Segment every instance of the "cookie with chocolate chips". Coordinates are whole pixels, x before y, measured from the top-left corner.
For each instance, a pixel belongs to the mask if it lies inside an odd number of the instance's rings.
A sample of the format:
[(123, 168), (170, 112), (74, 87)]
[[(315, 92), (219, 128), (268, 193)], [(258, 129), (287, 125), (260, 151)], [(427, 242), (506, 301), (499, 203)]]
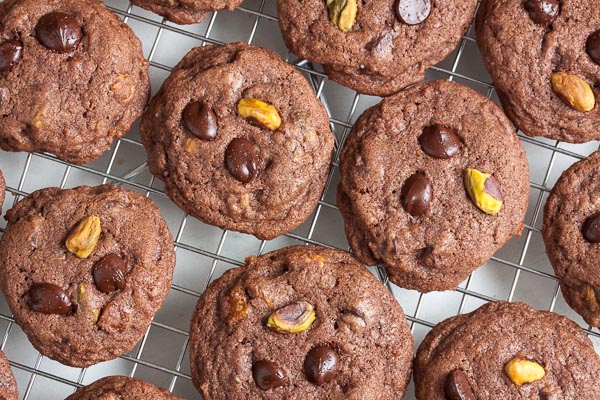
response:
[(131, 0), (131, 3), (147, 10), (151, 11), (164, 17), (168, 20), (178, 24), (191, 24), (200, 22), (213, 11), (224, 10), (232, 10), (241, 4), (244, 0)]
[(73, 394), (69, 396), (66, 400), (98, 400), (138, 399), (161, 400), (182, 400), (182, 399), (170, 393), (168, 390), (156, 387), (150, 383), (134, 378), (123, 376), (110, 376), (101, 379), (87, 386), (80, 388)]
[(561, 291), (567, 303), (591, 325), (600, 327), (600, 175), (600, 152), (595, 152), (586, 159), (576, 163), (563, 173), (552, 190), (546, 202), (542, 232), (547, 253), (554, 270), (560, 281)]
[(8, 0), (0, 3), (0, 148), (9, 151), (28, 151), (49, 152), (68, 162), (82, 164), (96, 159), (109, 149), (114, 140), (124, 135), (142, 112), (148, 100), (150, 89), (147, 63), (143, 57), (141, 43), (126, 24), (97, 0)]
[(166, 297), (170, 287), (175, 260), (171, 234), (156, 205), (143, 195), (114, 185), (104, 185), (96, 187), (80, 187), (68, 190), (53, 188), (36, 191), (15, 205), (6, 215), (8, 226), (0, 242), (0, 285), (17, 324), (22, 328), (32, 343), (42, 354), (67, 365), (82, 367), (118, 357), (133, 348), (147, 330), (152, 318)]
[(600, 13), (596, 12), (600, 7), (600, 0), (482, 0), (476, 22), (477, 40), (486, 66), (493, 80), (498, 95), (507, 114), (514, 124), (526, 134), (532, 136), (541, 136), (574, 143), (584, 142), (600, 138), (597, 127), (600, 123), (600, 108), (595, 104), (600, 95)]
[(230, 270), (211, 284), (198, 302), (190, 327), (190, 355), (192, 380), (205, 400), (219, 400), (249, 398), (302, 400), (307, 399), (331, 399), (394, 400), (402, 397), (409, 379), (413, 348), (413, 340), (401, 308), (388, 290), (365, 268), (346, 252), (315, 246), (294, 246), (247, 259), (244, 267)]
[(362, 93), (387, 96), (423, 79), (425, 70), (443, 59), (456, 47), (472, 20), (477, 0), (381, 0), (369, 1), (347, 0), (277, 0), (279, 23), (286, 46), (297, 55), (310, 61), (321, 63), (330, 79)]
[(492, 101), (468, 88), (452, 82), (435, 81), (418, 85), (387, 98), (361, 115), (348, 136), (340, 161), (341, 182), (338, 189), (337, 203), (344, 218), (346, 234), (354, 254), (365, 264), (386, 266), (391, 280), (399, 286), (425, 291), (453, 289), (476, 268), (488, 260), (511, 236), (520, 234), (528, 202), (529, 184), (528, 161), (510, 122)]
[(303, 76), (272, 51), (240, 43), (194, 48), (173, 70), (143, 116), (141, 126), (142, 140), (147, 152), (150, 171), (165, 183), (165, 191), (174, 202), (191, 215), (207, 223), (227, 229), (252, 234), (261, 239), (270, 239), (292, 230), (306, 220), (315, 208), (326, 183), (334, 141), (326, 111)]
[(470, 313), (450, 318), (442, 322), (431, 330), (420, 345), (415, 358), (414, 373), (415, 393), (418, 400), (534, 399), (547, 400), (558, 400), (595, 399), (600, 398), (600, 386), (596, 383), (600, 369), (600, 361), (589, 338), (576, 324), (564, 317), (548, 311), (537, 311), (523, 303), (491, 302)]

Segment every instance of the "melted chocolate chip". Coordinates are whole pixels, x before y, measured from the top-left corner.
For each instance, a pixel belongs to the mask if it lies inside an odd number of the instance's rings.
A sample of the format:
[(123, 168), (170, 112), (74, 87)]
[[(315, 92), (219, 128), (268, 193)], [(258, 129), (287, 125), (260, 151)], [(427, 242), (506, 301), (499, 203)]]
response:
[(448, 400), (476, 400), (475, 396), (471, 387), (468, 381), (467, 376), (462, 370), (458, 369), (449, 373), (445, 385), (445, 395)]
[(32, 286), (28, 293), (28, 301), (30, 306), (34, 311), (46, 314), (53, 314), (66, 315), (72, 311), (72, 307), (71, 302), (67, 294), (59, 286), (48, 283), (39, 283)]
[(582, 232), (584, 237), (588, 242), (595, 243), (600, 243), (600, 213), (597, 213), (587, 218), (583, 225)]
[(260, 360), (253, 363), (252, 370), (254, 381), (259, 388), (263, 390), (269, 390), (284, 385), (286, 376), (284, 372), (273, 362), (266, 360)]
[(49, 49), (59, 52), (68, 52), (74, 50), (82, 39), (83, 33), (80, 24), (74, 16), (60, 12), (52, 12), (41, 17), (38, 22), (36, 28), (36, 36), (40, 43)]
[(423, 151), (431, 157), (439, 159), (449, 159), (460, 150), (461, 141), (455, 130), (438, 124), (434, 124), (423, 129), (423, 133), (419, 136), (418, 140)]
[(112, 253), (102, 258), (94, 265), (93, 274), (94, 283), (99, 290), (104, 293), (111, 293), (115, 291), (125, 289), (125, 278), (128, 269), (125, 261), (116, 254)]
[(431, 0), (395, 0), (394, 5), (394, 12), (398, 20), (406, 24), (411, 25), (419, 24), (426, 20), (430, 14), (431, 10)]
[(413, 216), (419, 216), (424, 214), (429, 208), (432, 198), (432, 187), (427, 177), (422, 172), (417, 172), (410, 177), (405, 182), (401, 192), (401, 202), (404, 209)]
[(188, 131), (200, 139), (208, 141), (213, 140), (217, 134), (217, 117), (213, 110), (204, 102), (197, 101), (188, 104), (185, 108), (183, 114), (183, 124)]
[(15, 40), (9, 40), (0, 44), (0, 72), (6, 72), (11, 70), (14, 66), (17, 61), (21, 58), (22, 54), (23, 46), (19, 41)]
[(226, 150), (225, 155), (225, 160), (227, 168), (234, 178), (243, 183), (249, 182), (257, 175), (257, 156), (254, 149), (254, 145), (246, 139), (242, 138), (236, 138), (231, 141)]
[(588, 54), (595, 63), (600, 64), (600, 30), (596, 30), (596, 31), (589, 35), (586, 44), (586, 50)]
[(560, 0), (527, 0), (524, 4), (525, 9), (528, 13), (531, 20), (537, 24), (543, 25), (547, 25), (551, 23), (558, 16), (560, 12)]
[(326, 346), (317, 346), (310, 351), (307, 355), (304, 362), (304, 372), (308, 380), (313, 383), (320, 386), (332, 381), (336, 377), (337, 373), (338, 356), (334, 350)]

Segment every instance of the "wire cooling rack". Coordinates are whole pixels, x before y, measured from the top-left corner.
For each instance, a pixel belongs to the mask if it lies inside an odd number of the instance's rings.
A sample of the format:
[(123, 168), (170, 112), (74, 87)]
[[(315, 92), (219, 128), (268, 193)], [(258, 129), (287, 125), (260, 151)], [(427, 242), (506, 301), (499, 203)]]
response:
[[(78, 388), (107, 375), (122, 374), (144, 379), (189, 399), (201, 399), (191, 383), (188, 356), (188, 326), (196, 301), (209, 283), (230, 268), (242, 265), (244, 258), (251, 254), (259, 254), (293, 244), (319, 244), (348, 250), (341, 217), (334, 201), (339, 178), (338, 157), (345, 138), (352, 124), (364, 109), (378, 102), (379, 98), (359, 94), (329, 81), (318, 66), (297, 58), (285, 48), (277, 24), (275, 0), (248, 0), (234, 12), (215, 12), (200, 24), (181, 26), (172, 24), (123, 0), (112, 0), (104, 2), (133, 29), (143, 42), (145, 56), (149, 60), (153, 92), (157, 91), (173, 66), (193, 47), (239, 41), (267, 47), (277, 52), (304, 74), (329, 112), (331, 127), (336, 136), (335, 156), (325, 192), (317, 208), (307, 222), (293, 232), (270, 241), (261, 241), (251, 236), (208, 226), (184, 214), (162, 192), (162, 183), (151, 176), (145, 165), (146, 154), (140, 142), (137, 125), (98, 160), (85, 166), (69, 165), (48, 154), (9, 153), (0, 151), (0, 167), (4, 172), (8, 186), (4, 212), (29, 192), (49, 186), (69, 187), (113, 182), (143, 193), (157, 202), (174, 235), (177, 261), (173, 284), (167, 300), (141, 342), (126, 356), (85, 369), (67, 367), (40, 355), (15, 323), (4, 300), (0, 299), (0, 323), (1, 347), (8, 356), (17, 380), (21, 399), (62, 399)], [(487, 263), (475, 272), (455, 291), (424, 294), (399, 288), (389, 283), (383, 270), (376, 268), (371, 270), (392, 292), (403, 307), (418, 345), (433, 325), (448, 317), (473, 310), (485, 302), (496, 300), (524, 301), (539, 309), (547, 309), (566, 315), (580, 324), (600, 352), (600, 332), (588, 326), (565, 304), (545, 253), (540, 231), (544, 203), (551, 188), (564, 169), (598, 149), (598, 142), (574, 145), (539, 138), (533, 139), (518, 133), (530, 160), (531, 188), (525, 229), (521, 237), (512, 239)], [(498, 102), (491, 80), (483, 67), (471, 27), (455, 51), (443, 61), (427, 71), (426, 79), (449, 79), (468, 86)], [(405, 399), (414, 399), (412, 386), (408, 389)], [(4, 231), (5, 223), (0, 221), (0, 234)]]

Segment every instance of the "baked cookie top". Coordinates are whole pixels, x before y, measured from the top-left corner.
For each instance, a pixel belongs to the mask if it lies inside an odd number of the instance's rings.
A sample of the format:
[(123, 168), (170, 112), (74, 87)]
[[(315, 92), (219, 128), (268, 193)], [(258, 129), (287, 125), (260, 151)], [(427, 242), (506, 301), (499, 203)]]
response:
[(600, 361), (590, 340), (576, 324), (564, 317), (547, 311), (537, 311), (523, 303), (491, 302), (470, 313), (450, 318), (439, 324), (430, 331), (418, 349), (415, 360), (414, 377), (416, 398), (420, 400), (497, 399), (591, 399), (600, 398), (600, 387), (596, 381), (600, 370)]
[(486, 66), (493, 80), (499, 97), (507, 114), (517, 127), (530, 136), (543, 136), (558, 140), (578, 143), (600, 138), (597, 127), (600, 123), (600, 108), (595, 104), (600, 92), (600, 13), (593, 11), (600, 9), (600, 0), (482, 0), (476, 22), (477, 39)]
[(367, 265), (381, 264), (387, 267), (391, 280), (400, 286), (425, 291), (453, 289), (475, 269), (486, 261), (512, 236), (521, 232), (528, 201), (529, 175), (527, 158), (510, 122), (492, 101), (468, 88), (448, 81), (435, 81), (418, 85), (387, 98), (361, 115), (348, 137), (340, 161), (341, 178), (337, 200), (344, 219), (347, 237), (355, 255)]
[(378, 0), (372, 1), (342, 0), (277, 0), (280, 27), (287, 47), (297, 55), (311, 61), (323, 64), (330, 78), (362, 93), (386, 96), (396, 92), (408, 85), (423, 80), (425, 69), (440, 61), (455, 48), (472, 20), (477, 2), (473, 0)]
[(98, 399), (113, 400), (140, 400), (144, 399), (161, 400), (174, 400), (181, 399), (175, 396), (165, 389), (158, 388), (147, 382), (134, 378), (122, 376), (110, 376), (101, 379), (87, 386), (80, 388), (73, 394), (69, 396), (66, 400), (94, 400)]
[(576, 163), (563, 172), (546, 201), (542, 231), (547, 253), (555, 272), (559, 278), (562, 292), (568, 304), (584, 318), (591, 325), (600, 326), (600, 176), (600, 152), (595, 152), (586, 159)]
[(0, 350), (0, 398), (7, 400), (16, 400), (19, 398), (17, 385), (8, 360), (5, 354)]
[(243, 0), (149, 0), (132, 0), (131, 3), (158, 14), (175, 23), (180, 24), (190, 24), (197, 23), (204, 19), (211, 11), (220, 10), (232, 10), (241, 4)]
[(82, 367), (117, 357), (132, 349), (146, 331), (152, 318), (163, 302), (170, 288), (175, 261), (172, 236), (156, 205), (143, 195), (114, 185), (104, 185), (96, 187), (80, 187), (68, 190), (50, 188), (34, 192), (7, 212), (8, 227), (0, 240), (0, 284), (15, 319), (35, 347), (43, 354), (66, 365)]
[(190, 328), (190, 357), (193, 382), (205, 400), (249, 398), (301, 400), (345, 398), (390, 400), (402, 397), (409, 379), (413, 347), (413, 340), (401, 308), (387, 289), (348, 253), (316, 246), (296, 246), (286, 248), (257, 257), (249, 257), (244, 267), (230, 270), (211, 284), (198, 302)]
[(130, 28), (98, 0), (8, 0), (0, 3), (0, 148), (9, 151), (30, 151), (49, 152), (66, 161), (79, 164), (94, 160), (111, 147), (112, 142), (126, 133), (135, 119), (141, 115), (149, 96), (148, 64), (143, 57), (141, 44)]
[(327, 179), (334, 141), (325, 109), (315, 96), (305, 78), (272, 51), (240, 43), (201, 47), (191, 50), (174, 69), (144, 114), (140, 128), (151, 172), (165, 183), (165, 190), (171, 199), (185, 211), (207, 223), (224, 228), (252, 234), (262, 239), (271, 239), (300, 225), (313, 211), (321, 195)]

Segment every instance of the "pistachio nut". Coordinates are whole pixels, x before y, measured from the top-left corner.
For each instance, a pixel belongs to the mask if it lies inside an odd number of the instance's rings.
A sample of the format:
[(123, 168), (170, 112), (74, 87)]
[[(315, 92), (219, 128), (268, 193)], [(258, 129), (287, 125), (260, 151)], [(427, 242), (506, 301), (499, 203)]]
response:
[(582, 112), (588, 112), (594, 109), (596, 100), (595, 99), (595, 95), (590, 86), (585, 80), (575, 75), (562, 72), (555, 72), (551, 78), (552, 86), (554, 91), (567, 105), (576, 110)]
[(100, 218), (97, 216), (87, 216), (81, 220), (69, 234), (66, 240), (65, 244), (68, 250), (76, 256), (83, 259), (88, 258), (93, 251), (99, 239), (101, 232)]
[(524, 384), (534, 382), (544, 378), (545, 374), (544, 368), (536, 362), (525, 359), (519, 356), (517, 356), (507, 363), (504, 368), (506, 374), (514, 384), (521, 386)]
[(272, 105), (254, 98), (244, 98), (239, 101), (237, 108), (238, 114), (250, 122), (255, 123), (268, 129), (273, 131), (279, 128), (281, 124), (281, 118), (276, 108)]
[(286, 333), (299, 333), (309, 328), (316, 318), (316, 314), (313, 305), (305, 301), (298, 301), (277, 310), (270, 315), (267, 322), (267, 327), (279, 332)]
[(339, 29), (345, 32), (351, 29), (355, 22), (358, 9), (357, 0), (327, 0), (326, 4), (329, 12), (330, 21)]
[(503, 202), (503, 197), (500, 186), (494, 177), (490, 174), (481, 172), (475, 169), (467, 168), (464, 174), (464, 181), (465, 187), (472, 201), (479, 209), (488, 214), (493, 215), (497, 214), (501, 209)]

